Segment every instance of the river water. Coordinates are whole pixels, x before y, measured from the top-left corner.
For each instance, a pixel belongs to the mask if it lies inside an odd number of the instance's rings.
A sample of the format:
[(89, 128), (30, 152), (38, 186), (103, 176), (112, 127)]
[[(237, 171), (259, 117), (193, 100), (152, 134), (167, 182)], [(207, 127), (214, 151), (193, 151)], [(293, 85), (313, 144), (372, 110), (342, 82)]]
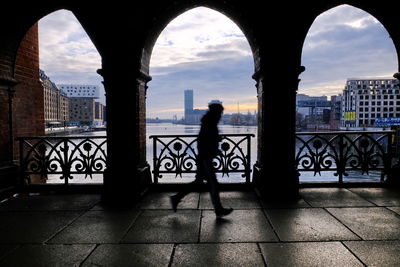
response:
[[(147, 139), (146, 150), (147, 160), (152, 170), (153, 154), (153, 144), (149, 136), (154, 135), (174, 135), (185, 134), (189, 135), (194, 134), (198, 134), (200, 127), (199, 125), (186, 125), (166, 123), (148, 123), (146, 127)], [(251, 141), (251, 166), (253, 166), (257, 158), (257, 126), (241, 126), (219, 125), (220, 134), (254, 134), (255, 136)], [(299, 176), (300, 182), (321, 182), (338, 181), (338, 177), (334, 175), (334, 172), (326, 171), (315, 175), (314, 172), (301, 172), (300, 177)], [(370, 171), (368, 175), (362, 175), (361, 172), (351, 171), (347, 177), (344, 177), (344, 181), (379, 181), (380, 177), (380, 171)], [(159, 183), (173, 183), (188, 182), (194, 179), (194, 174), (188, 174), (176, 177), (173, 174), (163, 175), (163, 178), (159, 179)], [(102, 183), (103, 179), (102, 175), (95, 175), (91, 178), (83, 175), (74, 175), (74, 178), (69, 183)], [(217, 176), (219, 181), (223, 183), (232, 183), (245, 182), (245, 179), (240, 176), (240, 174), (230, 174), (228, 177), (218, 173)], [(106, 131), (98, 131), (96, 132), (88, 132), (77, 135), (73, 136), (106, 136)], [(59, 180), (59, 175), (49, 175), (47, 183), (63, 183), (63, 180)]]

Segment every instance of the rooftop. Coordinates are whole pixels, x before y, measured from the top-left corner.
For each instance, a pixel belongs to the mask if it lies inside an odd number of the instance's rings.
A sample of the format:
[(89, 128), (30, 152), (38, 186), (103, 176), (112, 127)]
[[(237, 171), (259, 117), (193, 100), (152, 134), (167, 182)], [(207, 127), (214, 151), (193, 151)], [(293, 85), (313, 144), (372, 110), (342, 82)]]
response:
[(134, 208), (117, 210), (108, 209), (100, 204), (100, 196), (95, 194), (17, 196), (0, 203), (0, 266), (196, 266), (363, 266), (400, 266), (400, 190), (381, 188), (304, 188), (300, 190), (302, 198), (293, 203), (270, 203), (262, 200), (252, 191), (221, 191), (222, 204), (236, 210), (224, 219), (216, 220), (208, 193), (202, 192), (189, 194), (180, 205), (176, 214), (171, 209), (168, 197), (172, 192), (149, 192)]

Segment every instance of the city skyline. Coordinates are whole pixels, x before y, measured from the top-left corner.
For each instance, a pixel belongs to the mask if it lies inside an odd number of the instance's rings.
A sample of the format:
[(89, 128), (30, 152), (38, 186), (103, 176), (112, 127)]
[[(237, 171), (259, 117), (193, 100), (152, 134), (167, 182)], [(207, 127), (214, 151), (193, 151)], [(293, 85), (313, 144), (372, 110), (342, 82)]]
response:
[[(195, 108), (206, 108), (208, 101), (212, 99), (221, 99), (227, 112), (234, 112), (237, 108), (237, 101), (244, 112), (256, 110), (257, 106), (255, 83), (251, 78), (254, 71), (252, 54), (245, 36), (233, 22), (222, 14), (208, 8), (200, 7), (188, 11), (179, 16), (166, 27), (159, 37), (154, 47), (151, 59), (150, 74), (154, 79), (148, 84), (147, 107), (147, 117), (171, 118), (175, 115), (183, 114), (183, 91), (190, 88), (197, 90), (199, 94), (194, 104)], [(316, 18), (304, 42), (302, 64), (307, 70), (300, 75), (299, 93), (311, 95), (336, 95), (344, 89), (346, 79), (350, 77), (366, 77), (377, 76), (390, 78), (397, 69), (397, 56), (389, 35), (380, 23), (368, 13), (350, 6), (343, 5), (327, 11)], [(86, 83), (100, 85), (102, 90), (100, 101), (104, 102), (104, 91), (101, 84), (102, 78), (95, 71), (101, 67), (101, 59), (92, 43), (72, 13), (64, 10), (60, 10), (46, 16), (39, 22), (41, 66), (55, 83)], [(166, 103), (165, 99), (175, 99)]]

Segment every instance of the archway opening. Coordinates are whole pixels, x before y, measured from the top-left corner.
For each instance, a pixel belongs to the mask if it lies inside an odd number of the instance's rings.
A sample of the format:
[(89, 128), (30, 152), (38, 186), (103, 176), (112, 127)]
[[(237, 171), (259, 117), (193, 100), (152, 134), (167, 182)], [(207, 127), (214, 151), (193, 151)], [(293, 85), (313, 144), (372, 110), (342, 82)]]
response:
[[(81, 25), (71, 11), (63, 10), (58, 10), (42, 18), (31, 28), (21, 44), (20, 49), (25, 49), (23, 44), (28, 41), (34, 43), (36, 47), (35, 54), (30, 53), (29, 47), (23, 54), (22, 65), (26, 60), (26, 54), (32, 62), (29, 71), (36, 83), (34, 88), (23, 85), (16, 89), (16, 96), (22, 100), (14, 102), (15, 122), (25, 123), (25, 125), (15, 125), (16, 136), (30, 136), (20, 141), (20, 149), (21, 162), (27, 175), (26, 183), (54, 184), (63, 183), (103, 183), (102, 174), (95, 174), (90, 162), (84, 162), (94, 153), (93, 158), (97, 157), (98, 140), (83, 142), (82, 140), (87, 136), (105, 135), (105, 131), (93, 131), (98, 128), (104, 126), (105, 98), (100, 77), (95, 71), (101, 67), (101, 57)], [(30, 124), (23, 121), (27, 106), (34, 109), (35, 119)], [(25, 128), (34, 127), (41, 129), (39, 134), (26, 133)], [(25, 92), (36, 91), (35, 97), (28, 99), (23, 96)], [(82, 139), (73, 139), (77, 135), (81, 135)], [(99, 170), (105, 167), (105, 160)], [(50, 138), (37, 137), (43, 135)], [(19, 60), (17, 56), (17, 70)], [(19, 116), (22, 120), (18, 121)]]
[[(253, 56), (248, 42), (244, 34), (233, 21), (215, 10), (203, 7), (199, 7), (190, 10), (177, 17), (167, 25), (156, 41), (151, 57), (150, 66), (150, 73), (152, 80), (147, 91), (146, 108), (147, 159), (153, 169), (155, 164), (153, 159), (154, 149), (152, 140), (147, 137), (155, 135), (197, 135), (199, 131), (201, 118), (206, 111), (209, 103), (216, 100), (221, 101), (224, 107), (224, 114), (219, 125), (220, 134), (257, 134), (257, 99), (253, 81), (251, 77), (254, 72)], [(186, 182), (194, 179), (194, 172), (189, 172), (177, 175), (165, 173), (158, 181), (167, 183)], [(228, 177), (226, 173), (217, 177), (222, 183), (241, 183), (246, 181), (240, 174), (230, 173)], [(249, 151), (251, 159), (250, 166), (255, 163), (257, 150), (256, 138), (251, 138), (251, 147)]]
[[(392, 78), (397, 68), (397, 57), (394, 45), (388, 33), (382, 24), (370, 14), (360, 9), (347, 5), (342, 5), (331, 9), (318, 16), (310, 28), (304, 43), (302, 54), (302, 65), (306, 66), (306, 70), (302, 75), (296, 102), (297, 106), (296, 123), (298, 131), (320, 132), (341, 131), (380, 131), (386, 128), (376, 122), (386, 117), (400, 118), (400, 93), (396, 79)], [(312, 142), (296, 140), (296, 157), (299, 161), (300, 181), (305, 182), (336, 181), (341, 175), (337, 168), (335, 156), (337, 146), (340, 138), (327, 134), (323, 136), (326, 141), (312, 134), (307, 137)], [(362, 164), (361, 158), (353, 153), (350, 148), (349, 152), (354, 154), (354, 162), (345, 166), (349, 171), (343, 172), (343, 181), (379, 181), (381, 176), (381, 170), (366, 172), (360, 168)], [(356, 150), (356, 143), (350, 142), (354, 136), (346, 135), (350, 138), (345, 150), (351, 146)], [(308, 144), (310, 149), (300, 150), (305, 148), (304, 144)], [(311, 149), (318, 154), (310, 155)], [(351, 171), (353, 167), (360, 170)]]

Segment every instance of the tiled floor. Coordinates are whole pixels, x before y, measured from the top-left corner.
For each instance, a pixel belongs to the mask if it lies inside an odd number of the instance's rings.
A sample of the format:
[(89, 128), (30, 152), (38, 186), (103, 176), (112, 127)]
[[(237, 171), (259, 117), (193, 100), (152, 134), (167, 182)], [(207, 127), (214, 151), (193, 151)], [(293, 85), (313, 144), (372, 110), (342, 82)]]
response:
[(400, 190), (380, 188), (301, 188), (302, 199), (291, 203), (269, 203), (260, 200), (254, 192), (220, 192), (224, 206), (234, 208), (234, 212), (224, 219), (216, 220), (209, 197), (207, 193), (192, 193), (181, 202), (176, 213), (171, 210), (168, 196), (173, 193), (150, 193), (134, 208), (127, 210), (112, 210), (102, 207), (99, 195), (59, 195), (16, 197), (0, 203), (0, 266), (193, 266), (372, 266), (400, 266)]

